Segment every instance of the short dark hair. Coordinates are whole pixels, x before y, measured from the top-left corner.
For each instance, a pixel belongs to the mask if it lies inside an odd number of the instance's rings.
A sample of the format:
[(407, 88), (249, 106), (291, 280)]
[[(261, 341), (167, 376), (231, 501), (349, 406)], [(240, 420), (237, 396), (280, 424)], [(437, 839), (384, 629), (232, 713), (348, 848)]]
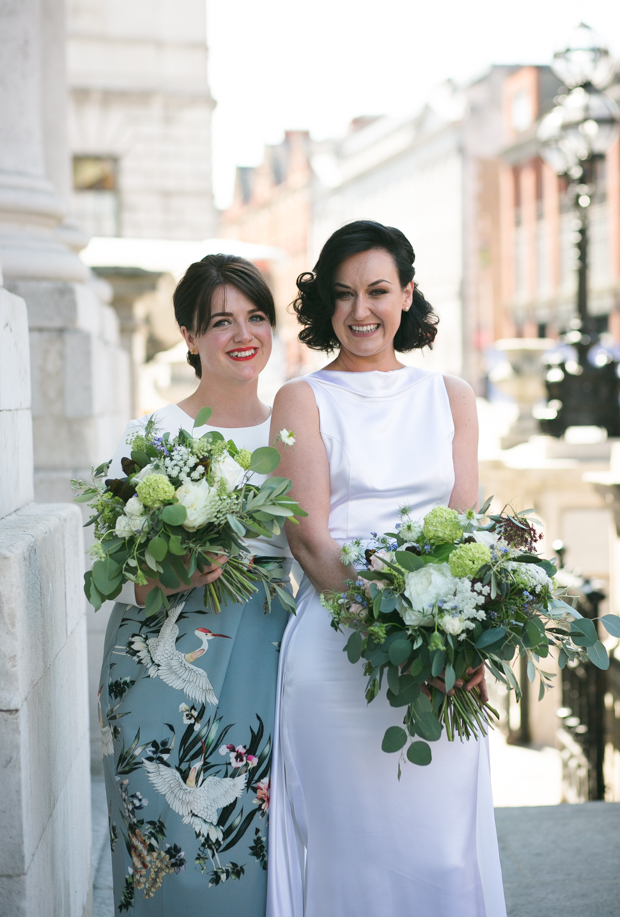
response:
[[(402, 289), (413, 279), (415, 254), (409, 241), (400, 230), (369, 220), (359, 220), (346, 224), (334, 232), (324, 245), (313, 271), (301, 274), (297, 279), (298, 295), (292, 305), (300, 323), (304, 326), (297, 337), (311, 349), (330, 352), (341, 344), (333, 329), (332, 318), (335, 307), (335, 275), (340, 264), (351, 255), (374, 249), (383, 249), (393, 257)], [(394, 349), (402, 353), (431, 346), (436, 336), (439, 319), (417, 285), (414, 285), (412, 304), (408, 312), (403, 311), (399, 328), (394, 339)]]
[[(211, 254), (199, 261), (191, 264), (176, 288), (173, 297), (175, 316), (179, 327), (185, 326), (194, 334), (204, 334), (209, 326), (213, 296), (217, 288), (228, 285), (233, 286), (250, 299), (256, 307), (265, 313), (272, 327), (276, 326), (276, 314), (273, 296), (265, 279), (257, 267), (251, 262), (241, 257), (227, 254)], [(188, 362), (194, 369), (197, 377), (201, 378), (202, 374), (200, 356), (188, 351), (187, 358)]]

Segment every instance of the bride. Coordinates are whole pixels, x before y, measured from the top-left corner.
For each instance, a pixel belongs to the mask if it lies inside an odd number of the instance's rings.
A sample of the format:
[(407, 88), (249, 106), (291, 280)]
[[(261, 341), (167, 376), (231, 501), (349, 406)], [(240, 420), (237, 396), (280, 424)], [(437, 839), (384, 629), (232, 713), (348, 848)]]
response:
[[(383, 695), (365, 704), (363, 667), (350, 665), (343, 650), (347, 637), (334, 631), (319, 600), (320, 591), (340, 589), (353, 572), (340, 562), (340, 546), (348, 540), (394, 529), (400, 505), (409, 504), (412, 518), (421, 518), (437, 503), (464, 510), (474, 505), (478, 498), (476, 405), (472, 389), (461, 379), (402, 365), (395, 354), (433, 344), (437, 318), (414, 282), (413, 249), (401, 231), (370, 221), (357, 221), (337, 230), (325, 244), (313, 273), (301, 275), (295, 309), (303, 328), (299, 338), (314, 349), (339, 352), (326, 368), (283, 386), (275, 400), (271, 429), (294, 428), (298, 447), (283, 455), (279, 472), (293, 480), (295, 499), (312, 510), (299, 526), (286, 526), (290, 547), (305, 573), (297, 598), (297, 617), (290, 621), (282, 641), (271, 801), (268, 917), (376, 917), (399, 914), (420, 917), (502, 917), (506, 916), (491, 794), (487, 740), (449, 743), (444, 735), (433, 746), (433, 759), (429, 767), (405, 766), (399, 783), (396, 759), (381, 751), (381, 740), (395, 713)], [(472, 673), (466, 687), (484, 686), (483, 668)]]

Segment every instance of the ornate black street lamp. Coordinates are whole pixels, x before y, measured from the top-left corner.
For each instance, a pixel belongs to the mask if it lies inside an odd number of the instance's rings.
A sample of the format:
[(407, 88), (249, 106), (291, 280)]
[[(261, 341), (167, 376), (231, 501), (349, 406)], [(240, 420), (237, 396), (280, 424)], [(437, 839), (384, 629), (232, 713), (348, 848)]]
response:
[(609, 436), (620, 436), (620, 390), (619, 363), (600, 345), (595, 323), (588, 310), (588, 214), (595, 188), (595, 161), (603, 158), (618, 135), (620, 110), (605, 90), (614, 78), (615, 65), (607, 49), (588, 26), (581, 24), (575, 31), (568, 46), (554, 55), (552, 69), (565, 85), (567, 91), (558, 97), (556, 106), (541, 120), (538, 130), (541, 157), (561, 176), (566, 176), (569, 183), (567, 192), (575, 210), (572, 226), (577, 270), (577, 318), (571, 322), (571, 329), (560, 337), (560, 347), (548, 354), (546, 376), (547, 404), (537, 412), (542, 432), (559, 437), (571, 426), (593, 425), (605, 428)]

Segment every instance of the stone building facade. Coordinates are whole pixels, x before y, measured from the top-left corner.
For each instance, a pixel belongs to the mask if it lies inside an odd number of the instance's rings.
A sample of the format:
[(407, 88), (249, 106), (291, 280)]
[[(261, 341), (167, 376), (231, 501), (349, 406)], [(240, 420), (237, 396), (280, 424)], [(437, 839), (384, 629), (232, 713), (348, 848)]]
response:
[(202, 0), (133, 0), (127, 5), (108, 0), (69, 0), (67, 59), (69, 86), (69, 141), (73, 159), (73, 211), (89, 235), (160, 239), (205, 239), (216, 235), (217, 215), (214, 207), (211, 177), (211, 116), (215, 104), (209, 90), (207, 70), (206, 5)]

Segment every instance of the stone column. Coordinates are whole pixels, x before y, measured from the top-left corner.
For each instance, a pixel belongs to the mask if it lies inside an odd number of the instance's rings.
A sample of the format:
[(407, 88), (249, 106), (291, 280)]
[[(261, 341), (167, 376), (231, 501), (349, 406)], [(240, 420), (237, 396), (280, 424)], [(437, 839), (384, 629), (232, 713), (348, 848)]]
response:
[(15, 917), (88, 917), (92, 913), (88, 711), (86, 696), (86, 617), (81, 585), (84, 558), (79, 509), (68, 504), (44, 505), (33, 503), (33, 461), (27, 312), (25, 302), (0, 287), (0, 540), (0, 771), (3, 780), (0, 801), (0, 916)]

